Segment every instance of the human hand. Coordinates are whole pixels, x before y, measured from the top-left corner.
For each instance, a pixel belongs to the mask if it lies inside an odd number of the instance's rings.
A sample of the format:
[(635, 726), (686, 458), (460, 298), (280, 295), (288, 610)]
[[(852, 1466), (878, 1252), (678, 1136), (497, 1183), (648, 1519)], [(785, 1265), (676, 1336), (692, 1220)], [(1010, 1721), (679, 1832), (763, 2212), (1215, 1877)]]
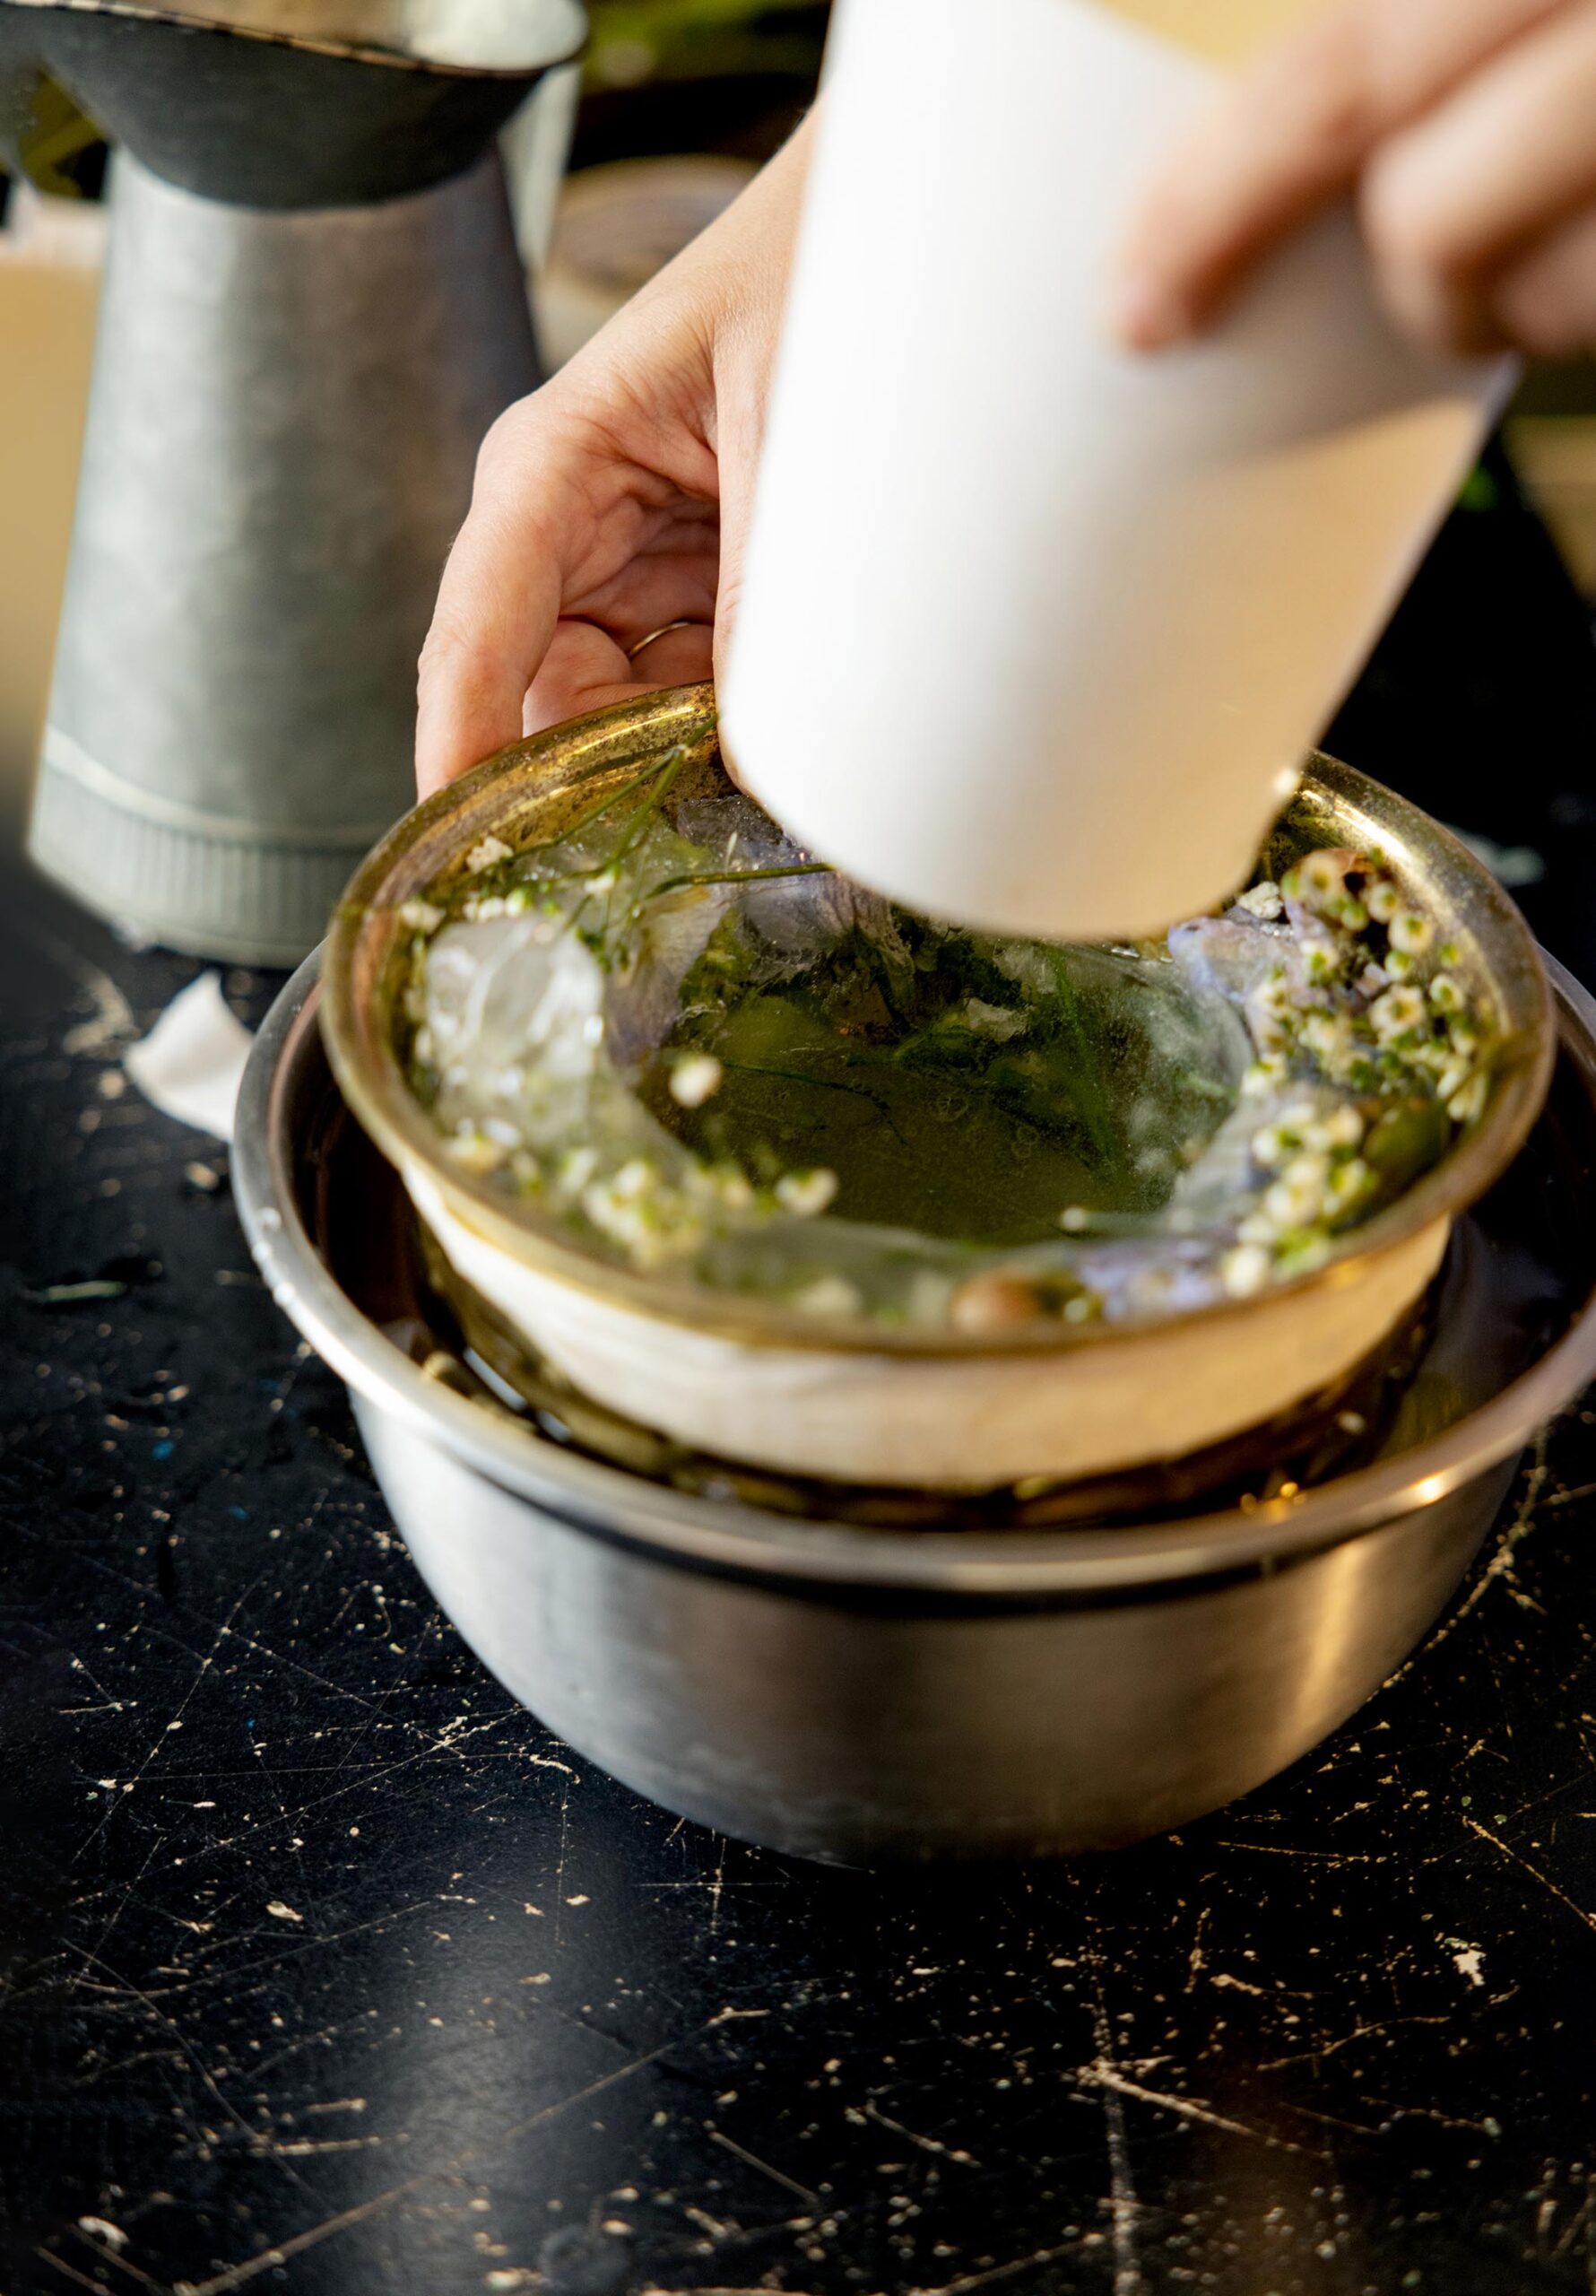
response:
[(707, 675), (722, 655), (736, 605), (758, 455), (809, 150), (806, 126), (730, 208), (549, 383), (499, 417), (481, 448), (471, 510), (452, 550), (420, 665), (417, 778), (425, 796), (496, 749), (573, 715)]
[(1355, 194), (1379, 294), (1394, 324), (1413, 341), (1438, 351), (1475, 352), (1516, 345), (1532, 353), (1558, 357), (1596, 343), (1596, 0), (1337, 0), (1337, 4), (1269, 51), (1219, 97), (1151, 187), (1124, 248), (1115, 309), (1117, 331), (1129, 348), (1159, 350), (1207, 328), (1274, 244), (1340, 194)]

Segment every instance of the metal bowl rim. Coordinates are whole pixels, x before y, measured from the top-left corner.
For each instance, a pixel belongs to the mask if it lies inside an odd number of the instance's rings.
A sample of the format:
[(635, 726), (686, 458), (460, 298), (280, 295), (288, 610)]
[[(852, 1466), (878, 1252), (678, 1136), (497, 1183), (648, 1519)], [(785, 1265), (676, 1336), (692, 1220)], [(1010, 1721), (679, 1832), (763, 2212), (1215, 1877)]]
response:
[(1415, 805), (1356, 770), (1319, 753), (1308, 761), (1303, 782), (1375, 817), (1383, 807), (1420, 824), (1426, 842), (1473, 883), (1502, 935), (1536, 980), (1535, 1013), (1522, 1022), (1523, 1048), (1501, 1075), (1484, 1119), (1392, 1205), (1356, 1231), (1356, 1239), (1325, 1264), (1245, 1299), (1222, 1299), (1201, 1308), (1080, 1326), (1054, 1321), (976, 1337), (944, 1329), (881, 1329), (637, 1274), (518, 1217), (490, 1183), (450, 1164), (386, 1045), (376, 1052), (351, 986), (357, 950), (394, 869), (423, 835), (518, 766), (580, 755), (609, 739), (674, 724), (686, 740), (712, 741), (716, 726), (711, 685), (680, 687), (577, 718), (498, 753), (407, 814), (360, 864), (339, 905), (325, 949), (324, 1036), (338, 1083), (361, 1126), (395, 1169), (418, 1162), (455, 1221), (545, 1280), (667, 1327), (680, 1325), (744, 1345), (931, 1361), (984, 1360), (1123, 1345), (1178, 1329), (1217, 1335), (1231, 1318), (1256, 1316), (1302, 1292), (1358, 1282), (1369, 1265), (1466, 1208), (1499, 1177), (1527, 1140), (1546, 1096), (1556, 1056), (1556, 1022), (1540, 954), (1517, 909), (1463, 844)]
[[(945, 1598), (1100, 1596), (1287, 1562), (1376, 1531), (1441, 1501), (1522, 1450), (1532, 1434), (1596, 1378), (1596, 1292), (1540, 1361), (1485, 1405), (1426, 1444), (1290, 1500), (1177, 1521), (1095, 1530), (944, 1532), (871, 1529), (769, 1515), (738, 1502), (709, 1502), (648, 1483), (621, 1469), (559, 1448), (426, 1376), (369, 1321), (328, 1272), (297, 1212), (285, 1121), (285, 1080), (307, 1034), (317, 1026), (321, 952), (315, 952), (282, 990), (260, 1032), (241, 1088), (234, 1154), (234, 1187), (245, 1232), (273, 1300), (352, 1390), (498, 1486), (587, 1533), (620, 1539), (680, 1565), (811, 1587), (919, 1592)], [(1596, 1001), (1561, 967), (1548, 960), (1565, 1044), (1596, 1093)]]
[(527, 81), (577, 60), (584, 51), (581, 39), (569, 46), (563, 37), (552, 54), (543, 43), (534, 57), (493, 64), (464, 64), (429, 54), (405, 28), (404, 12), (387, 0), (379, 0), (376, 13), (392, 18), (392, 37), (385, 38), (380, 22), (367, 29), (317, 34), (306, 30), (295, 10), (282, 0), (260, 0), (254, 22), (235, 21), (216, 0), (15, 0), (15, 4), (44, 10), (70, 5), (88, 13), (150, 19), (183, 29), (397, 70), (425, 73), (435, 77), (510, 82)]

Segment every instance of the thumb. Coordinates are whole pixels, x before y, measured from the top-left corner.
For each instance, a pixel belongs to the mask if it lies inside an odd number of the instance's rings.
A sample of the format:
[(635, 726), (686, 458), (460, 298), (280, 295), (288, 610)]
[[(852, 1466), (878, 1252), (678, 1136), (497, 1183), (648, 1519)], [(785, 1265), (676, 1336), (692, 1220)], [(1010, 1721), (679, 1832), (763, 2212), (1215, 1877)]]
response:
[(744, 586), (750, 534), (756, 509), (758, 475), (768, 417), (771, 382), (781, 326), (783, 278), (768, 283), (761, 307), (747, 313), (716, 379), (717, 455), (720, 541), (714, 648), (716, 683), (724, 679)]

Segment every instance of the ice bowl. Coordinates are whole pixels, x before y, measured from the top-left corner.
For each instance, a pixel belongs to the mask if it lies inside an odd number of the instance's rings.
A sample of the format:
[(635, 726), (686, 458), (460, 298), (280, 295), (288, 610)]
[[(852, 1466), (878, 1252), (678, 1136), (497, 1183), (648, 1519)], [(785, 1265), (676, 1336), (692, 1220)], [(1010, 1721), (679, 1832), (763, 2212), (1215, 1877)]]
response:
[(512, 1385), (549, 1379), (678, 1443), (743, 1465), (838, 1483), (952, 1494), (1091, 1483), (1224, 1456), (1243, 1436), (1339, 1413), (1352, 1389), (1410, 1330), (1440, 1269), (1453, 1222), (1506, 1170), (1533, 1126), (1551, 1074), (1556, 1031), (1545, 970), (1518, 909), (1468, 848), (1413, 805), (1340, 763), (1315, 757), (1274, 834), (1269, 865), (1278, 877), (1305, 856), (1337, 850), (1377, 854), (1392, 883), (1446, 935), (1449, 970), (1476, 1006), (1491, 1012), (1500, 1046), (1479, 1100), (1441, 1160), (1314, 1264), (1236, 1295), (1072, 1323), (1057, 1315), (963, 1324), (876, 1321), (828, 1309), (824, 1287), (803, 1301), (711, 1286), (675, 1265), (642, 1268), (583, 1243), (545, 1202), (509, 1196), (498, 1176), (461, 1161), (416, 1096), (403, 1051), (403, 999), (417, 914), (486, 854), (546, 847), (670, 760), (700, 778), (717, 774), (713, 691), (703, 686), (653, 696), (516, 744), (416, 810), (372, 853), (340, 907), (326, 949), (322, 1022), (334, 1069), (351, 1111), (397, 1173), (431, 1239), (441, 1279)]

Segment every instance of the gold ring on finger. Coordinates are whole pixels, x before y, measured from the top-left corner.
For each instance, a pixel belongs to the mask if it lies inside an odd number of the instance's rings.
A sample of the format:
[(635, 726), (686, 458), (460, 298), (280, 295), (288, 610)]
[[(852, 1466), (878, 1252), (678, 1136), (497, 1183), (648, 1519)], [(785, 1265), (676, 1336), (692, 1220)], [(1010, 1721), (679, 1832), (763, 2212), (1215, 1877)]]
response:
[(626, 657), (629, 663), (635, 663), (640, 655), (661, 639), (679, 631), (690, 629), (707, 629), (709, 625), (694, 618), (687, 617), (672, 621), (654, 630), (626, 650)]

